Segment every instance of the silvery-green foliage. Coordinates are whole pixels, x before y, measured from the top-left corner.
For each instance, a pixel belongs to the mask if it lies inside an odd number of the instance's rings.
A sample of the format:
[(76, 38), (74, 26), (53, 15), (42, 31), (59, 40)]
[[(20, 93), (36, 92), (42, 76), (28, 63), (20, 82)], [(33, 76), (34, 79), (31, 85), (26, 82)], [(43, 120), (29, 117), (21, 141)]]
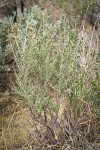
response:
[(16, 76), (16, 84), (14, 88), (15, 92), (17, 92), (23, 99), (32, 104), (38, 113), (42, 110), (43, 106), (52, 110), (52, 109), (57, 108), (52, 102), (50, 95), (50, 91), (51, 91), (60, 97), (64, 97), (70, 100), (75, 105), (78, 101), (83, 100), (90, 100), (93, 96), (92, 85), (92, 81), (94, 81), (95, 76), (90, 75), (93, 71), (95, 75), (96, 63), (94, 68), (95, 59), (94, 59), (91, 51), (88, 52), (88, 49), (84, 52), (85, 45), (84, 41), (78, 39), (77, 33), (73, 24), (70, 24), (69, 20), (64, 19), (58, 20), (54, 23), (52, 23), (50, 17), (48, 15), (46, 10), (42, 11), (41, 9), (36, 6), (32, 10), (31, 12), (27, 12), (27, 9), (17, 25), (16, 32), (13, 32), (16, 28), (12, 27), (12, 32), (9, 36), (10, 37), (10, 41), (13, 40), (8, 46), (13, 53), (16, 64), (17, 69)]
[(0, 66), (4, 67), (5, 65), (4, 60), (7, 55), (9, 55), (10, 52), (7, 50), (8, 39), (8, 35), (10, 28), (12, 24), (12, 18), (8, 19), (10, 20), (6, 19), (1, 23), (0, 24)]

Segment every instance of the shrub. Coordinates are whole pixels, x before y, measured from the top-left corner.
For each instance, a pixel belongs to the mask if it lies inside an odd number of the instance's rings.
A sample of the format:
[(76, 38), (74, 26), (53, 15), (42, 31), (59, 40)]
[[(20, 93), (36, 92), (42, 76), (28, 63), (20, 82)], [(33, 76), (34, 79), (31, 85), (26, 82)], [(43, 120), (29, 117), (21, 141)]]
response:
[(8, 43), (8, 36), (10, 29), (10, 28), (12, 24), (12, 18), (8, 19), (10, 20), (6, 19), (1, 23), (0, 24), (0, 71), (5, 70), (9, 69), (8, 68), (8, 66), (6, 66), (5, 58), (9, 56), (7, 55), (10, 55), (10, 51), (9, 50), (7, 51), (6, 47)]
[[(22, 122), (18, 125), (14, 125), (16, 133), (17, 132), (16, 128), (22, 130), (24, 129), (27, 133), (28, 143), (26, 141), (24, 145), (19, 143), (15, 144), (13, 140), (12, 149), (16, 149), (16, 144), (18, 148), (25, 149), (29, 148), (34, 149), (69, 149), (73, 150), (78, 149), (95, 149), (93, 148), (99, 149), (98, 138), (99, 140), (98, 130), (99, 122), (95, 119), (91, 119), (100, 116), (98, 107), (99, 105), (99, 83), (100, 79), (99, 72), (99, 64), (98, 49), (87, 42), (84, 38), (80, 38), (75, 28), (74, 24), (69, 22), (69, 20), (65, 19), (58, 20), (54, 23), (51, 22), (51, 18), (48, 15), (46, 10), (42, 11), (39, 7), (35, 6), (30, 13), (26, 9), (21, 18), (19, 23), (12, 24), (12, 22), (8, 23), (7, 36), (7, 44), (4, 48), (8, 56), (11, 55), (15, 62), (14, 71), (16, 79), (13, 87), (13, 91), (18, 94), (18, 98), (22, 101), (23, 104), (28, 106), (28, 109), (26, 110), (31, 117), (31, 123), (29, 118), (22, 118)], [(12, 123), (16, 117), (11, 120), (8, 127), (12, 133)], [(26, 127), (28, 125), (27, 122), (30, 124), (32, 131), (28, 131)], [(7, 139), (4, 138), (4, 144)], [(13, 116), (16, 115), (15, 110)], [(23, 122), (24, 119), (28, 121)], [(12, 140), (12, 134), (14, 133), (10, 134)]]
[[(53, 94), (56, 95), (55, 99), (62, 99), (63, 96), (67, 100), (69, 99), (73, 106), (76, 106), (78, 102), (83, 101), (90, 101), (95, 102), (95, 96), (96, 88), (93, 88), (96, 77), (98, 73), (97, 65), (98, 63), (96, 59), (98, 55), (96, 50), (90, 50), (89, 51), (87, 47), (84, 52), (83, 43), (85, 47), (87, 46), (84, 40), (80, 40), (76, 31), (74, 25), (70, 24), (68, 20), (59, 20), (54, 23), (51, 22), (50, 17), (47, 13), (46, 10), (42, 11), (41, 9), (37, 7), (33, 7), (32, 11), (30, 12), (25, 11), (19, 23), (12, 26), (9, 36), (9, 41), (8, 50), (12, 50), (14, 58), (17, 67), (15, 92), (19, 93), (23, 99), (30, 103), (34, 103), (34, 107), (40, 112), (45, 104), (49, 109), (56, 108), (52, 102), (51, 93), (55, 93)], [(96, 97), (99, 97), (97, 93)], [(57, 104), (58, 107), (58, 103)]]

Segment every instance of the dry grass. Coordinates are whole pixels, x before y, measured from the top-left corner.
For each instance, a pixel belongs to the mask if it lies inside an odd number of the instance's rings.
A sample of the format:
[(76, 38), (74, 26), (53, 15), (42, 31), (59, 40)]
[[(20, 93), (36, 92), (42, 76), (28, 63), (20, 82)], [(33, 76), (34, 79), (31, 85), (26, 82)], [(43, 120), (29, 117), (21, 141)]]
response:
[(99, 140), (99, 127), (100, 123), (98, 119), (93, 119), (92, 108), (92, 104), (90, 103), (84, 102), (80, 102), (80, 103), (76, 109), (77, 110), (73, 110), (73, 108), (67, 103), (66, 107), (63, 112), (63, 117), (61, 118), (58, 117), (57, 121), (53, 124), (51, 125), (50, 119), (46, 122), (42, 122), (45, 121), (41, 119), (39, 116), (35, 116), (35, 115), (28, 107), (24, 108), (20, 105), (20, 103), (10, 105), (3, 109), (3, 114), (2, 114), (0, 119), (2, 123), (2, 128), (0, 144), (0, 149), (2, 150), (6, 149), (7, 150), (41, 150), (39, 149), (46, 150), (57, 150), (55, 149), (64, 150), (66, 149), (71, 150), (99, 150), (100, 146)]

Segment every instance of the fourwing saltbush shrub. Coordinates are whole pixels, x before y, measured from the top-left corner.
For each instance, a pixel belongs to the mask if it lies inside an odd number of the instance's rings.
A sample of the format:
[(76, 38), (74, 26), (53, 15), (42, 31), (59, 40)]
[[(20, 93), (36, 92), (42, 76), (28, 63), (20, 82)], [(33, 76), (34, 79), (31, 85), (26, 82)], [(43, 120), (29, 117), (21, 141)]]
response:
[[(39, 7), (35, 6), (30, 13), (26, 9), (21, 18), (19, 23), (12, 25), (11, 30), (9, 34), (9, 43), (7, 49), (12, 52), (13, 52), (13, 56), (15, 61), (17, 70), (15, 74), (16, 76), (16, 83), (14, 87), (15, 92), (17, 92), (23, 99), (26, 102), (33, 105), (37, 113), (41, 113), (44, 105), (48, 113), (48, 109), (53, 110), (51, 111), (57, 110), (58, 106), (52, 100), (51, 92), (58, 96), (61, 101), (63, 96), (65, 100), (69, 100), (71, 104), (75, 107), (77, 103), (83, 101), (83, 100), (88, 101), (88, 100), (94, 102), (98, 96), (95, 89), (93, 89), (93, 84), (95, 81), (98, 70), (96, 70), (97, 66), (96, 62), (97, 54), (92, 51), (87, 49), (85, 44), (83, 40), (80, 40), (74, 26), (70, 26), (69, 21), (64, 19), (58, 20), (54, 23), (52, 23), (50, 17), (48, 15), (46, 10), (42, 11)], [(84, 47), (86, 50), (84, 52)]]

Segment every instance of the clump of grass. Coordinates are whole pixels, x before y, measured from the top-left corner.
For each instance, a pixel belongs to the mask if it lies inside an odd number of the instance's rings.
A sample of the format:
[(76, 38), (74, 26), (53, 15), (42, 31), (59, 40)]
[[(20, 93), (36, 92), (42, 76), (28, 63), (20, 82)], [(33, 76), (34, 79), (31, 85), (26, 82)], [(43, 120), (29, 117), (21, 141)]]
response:
[(96, 0), (87, 0), (89, 1), (85, 0), (83, 1), (81, 0), (77, 0), (73, 2), (73, 5), (75, 9), (76, 14), (79, 14), (84, 12), (85, 11), (86, 11), (93, 6), (96, 2)]
[(70, 2), (67, 0), (60, 0), (62, 1), (58, 0), (55, 0), (58, 4), (60, 7), (65, 7), (67, 2), (68, 3)]
[(60, 7), (65, 8), (71, 6), (72, 6), (73, 10), (73, 13), (74, 11), (75, 15), (79, 15), (79, 14), (84, 12), (85, 11), (86, 11), (96, 3), (96, 0), (87, 0), (89, 1), (85, 0), (84, 1), (82, 0), (73, 0), (75, 1), (71, 0), (55, 0), (55, 1)]

